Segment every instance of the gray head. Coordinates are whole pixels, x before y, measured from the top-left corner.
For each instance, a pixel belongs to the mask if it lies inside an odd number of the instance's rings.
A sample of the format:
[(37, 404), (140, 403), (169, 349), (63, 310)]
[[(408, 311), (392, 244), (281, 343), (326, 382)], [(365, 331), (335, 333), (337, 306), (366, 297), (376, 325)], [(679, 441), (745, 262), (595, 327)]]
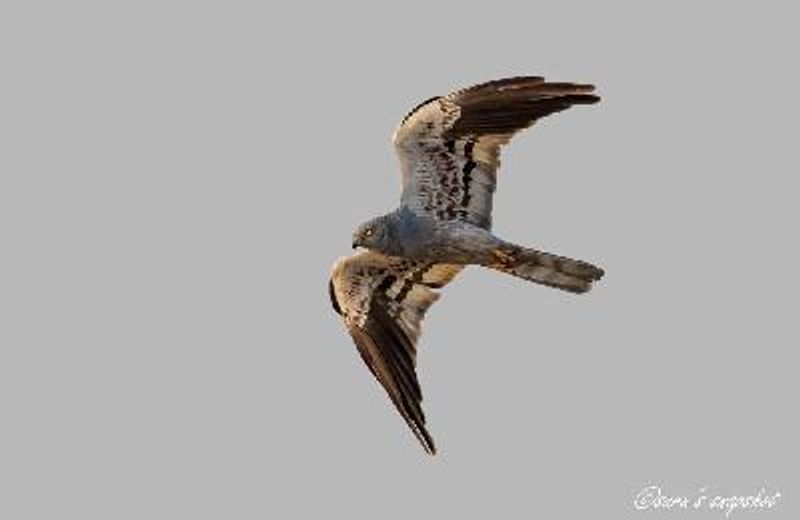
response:
[(389, 218), (385, 215), (371, 219), (357, 227), (353, 234), (352, 241), (352, 248), (363, 247), (373, 250), (389, 254), (393, 247), (393, 239), (392, 226)]

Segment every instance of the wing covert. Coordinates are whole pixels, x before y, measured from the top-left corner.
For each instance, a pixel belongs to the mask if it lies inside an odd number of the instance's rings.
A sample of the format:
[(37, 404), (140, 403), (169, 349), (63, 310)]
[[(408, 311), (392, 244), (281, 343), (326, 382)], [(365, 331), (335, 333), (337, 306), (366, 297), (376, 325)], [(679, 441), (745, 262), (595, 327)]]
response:
[(544, 81), (543, 77), (515, 77), (487, 82), (454, 92), (446, 96), (433, 98), (419, 105), (405, 117), (396, 131), (393, 140), (400, 162), (403, 181), (401, 203), (418, 213), (432, 216), (440, 220), (462, 220), (487, 229), (491, 227), (492, 198), (496, 185), (496, 173), (500, 166), (500, 149), (518, 132), (543, 117), (578, 104), (589, 104), (599, 102), (592, 85)]
[(425, 425), (425, 416), (421, 406), (422, 394), (416, 373), (416, 344), (420, 336), (421, 324), (426, 312), (439, 296), (435, 290), (449, 283), (461, 270), (461, 266), (429, 263), (385, 256), (371, 251), (363, 251), (342, 259), (335, 264), (329, 284), (329, 291), (333, 308), (342, 317), (364, 362), (383, 387), (400, 414), (428, 453), (435, 454), (435, 444)]

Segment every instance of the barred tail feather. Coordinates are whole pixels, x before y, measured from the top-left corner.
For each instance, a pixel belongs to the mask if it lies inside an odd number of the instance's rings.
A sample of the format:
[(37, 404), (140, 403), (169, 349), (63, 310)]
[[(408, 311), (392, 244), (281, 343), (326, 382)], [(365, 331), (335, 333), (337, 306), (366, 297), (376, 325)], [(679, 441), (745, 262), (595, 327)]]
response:
[(602, 269), (586, 262), (518, 246), (512, 245), (505, 245), (493, 251), (493, 259), (485, 266), (501, 272), (543, 285), (575, 293), (584, 293), (591, 289), (593, 282), (601, 279), (604, 274)]

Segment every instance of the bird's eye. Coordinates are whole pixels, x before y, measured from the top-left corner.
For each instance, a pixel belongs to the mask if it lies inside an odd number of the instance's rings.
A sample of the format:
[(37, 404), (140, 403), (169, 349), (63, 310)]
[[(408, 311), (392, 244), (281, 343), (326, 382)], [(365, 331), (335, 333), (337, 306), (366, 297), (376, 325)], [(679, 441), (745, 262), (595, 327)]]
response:
[(373, 229), (371, 228), (367, 228), (365, 231), (365, 236), (368, 237), (372, 236), (373, 232)]

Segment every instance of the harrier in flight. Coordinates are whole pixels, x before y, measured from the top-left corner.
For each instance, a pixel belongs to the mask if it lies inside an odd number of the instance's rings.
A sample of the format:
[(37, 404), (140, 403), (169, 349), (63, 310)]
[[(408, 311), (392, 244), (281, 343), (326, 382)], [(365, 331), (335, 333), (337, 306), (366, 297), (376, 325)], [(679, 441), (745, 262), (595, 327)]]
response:
[(478, 265), (539, 284), (575, 293), (585, 293), (605, 272), (589, 263), (525, 247), (501, 239), (491, 232), (491, 214), (501, 148), (518, 132), (540, 119), (573, 106), (599, 102), (592, 85), (545, 81), (542, 77), (515, 77), (484, 83), (425, 101), (405, 116), (392, 139), (401, 164), (402, 192), (399, 207), (386, 215), (378, 216), (357, 227), (351, 240), (356, 253), (335, 262), (328, 286), (333, 308), (341, 317), (366, 365), (384, 388), (394, 405), (429, 455), (437, 451), (425, 424), (425, 417), (421, 407), (422, 394), (415, 370), (416, 348), (426, 310), (440, 297), (437, 291), (445, 286), (467, 265)]

